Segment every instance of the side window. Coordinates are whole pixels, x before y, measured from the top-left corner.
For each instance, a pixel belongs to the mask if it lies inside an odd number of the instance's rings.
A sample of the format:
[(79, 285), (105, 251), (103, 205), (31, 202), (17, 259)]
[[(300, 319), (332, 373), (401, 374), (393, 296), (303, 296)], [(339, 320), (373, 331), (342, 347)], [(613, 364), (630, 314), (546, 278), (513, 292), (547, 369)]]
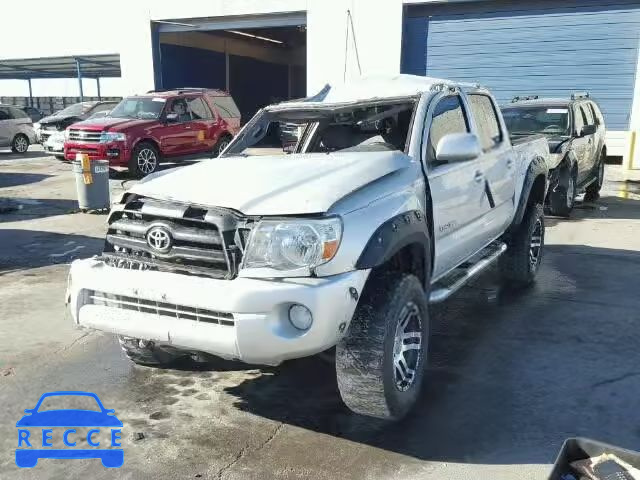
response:
[(103, 111), (112, 110), (115, 105), (107, 103), (102, 103), (104, 104), (100, 104), (96, 105), (92, 111), (92, 113), (95, 113)]
[(591, 112), (587, 105), (588, 104), (583, 104), (580, 108), (582, 112), (583, 118), (584, 122), (585, 120), (585, 125), (594, 125), (594, 117), (593, 117)]
[(29, 118), (27, 114), (22, 110), (17, 108), (11, 107), (8, 108), (10, 116), (15, 119)]
[(7, 120), (11, 119), (7, 108), (5, 107), (0, 107), (0, 121)]
[(494, 104), (489, 96), (478, 94), (472, 94), (468, 96), (473, 117), (475, 118), (479, 131), (480, 140), (483, 150), (487, 151), (495, 147), (501, 143), (502, 139), (502, 135)]
[(231, 97), (227, 96), (209, 96), (209, 98), (215, 106), (219, 113), (221, 117), (226, 118), (240, 118), (240, 113), (235, 103)]
[(593, 103), (589, 103), (589, 108), (594, 119), (596, 125), (598, 125), (602, 124), (602, 119), (597, 108)]
[(469, 132), (469, 128), (467, 118), (459, 95), (452, 95), (443, 98), (439, 101), (434, 110), (429, 132), (427, 147), (427, 161), (434, 166), (438, 164), (435, 158), (436, 148), (439, 142), (445, 135), (453, 133), (462, 133)]
[(175, 98), (172, 102), (169, 112), (177, 114), (178, 122), (186, 122), (191, 121), (191, 116), (188, 110), (187, 105), (185, 98)]
[(212, 114), (209, 108), (205, 103), (201, 97), (195, 97), (197, 98), (188, 99), (187, 101), (189, 110), (191, 113), (193, 120), (205, 120), (212, 119)]

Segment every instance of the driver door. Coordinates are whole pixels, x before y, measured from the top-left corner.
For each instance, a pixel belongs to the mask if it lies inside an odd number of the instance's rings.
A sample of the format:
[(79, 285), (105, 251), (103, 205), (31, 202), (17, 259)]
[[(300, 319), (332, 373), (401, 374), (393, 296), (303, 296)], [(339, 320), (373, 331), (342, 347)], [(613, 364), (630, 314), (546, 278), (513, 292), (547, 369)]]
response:
[(156, 133), (160, 137), (162, 152), (164, 156), (171, 157), (186, 155), (193, 152), (193, 146), (197, 132), (194, 131), (191, 124), (191, 116), (188, 110), (187, 102), (185, 98), (175, 98), (168, 102), (165, 111), (165, 115), (171, 113), (178, 113), (178, 117), (176, 121), (167, 122), (166, 120)]
[(469, 117), (460, 95), (447, 95), (434, 99), (435, 106), (426, 123), (425, 135), (426, 140), (423, 153), (433, 204), (435, 248), (438, 253), (434, 261), (433, 274), (435, 279), (445, 274), (483, 246), (485, 231), (480, 224), (485, 212), (485, 170), (482, 157), (463, 162), (447, 163), (439, 162), (435, 157), (436, 146), (443, 136), (453, 133), (467, 133), (471, 131)]
[(571, 142), (575, 153), (578, 165), (578, 176), (577, 180), (578, 184), (583, 183), (587, 178), (589, 171), (588, 165), (587, 164), (589, 152), (588, 138), (584, 136), (581, 136), (581, 131), (588, 123), (586, 115), (580, 105), (573, 105), (574, 125), (574, 140)]

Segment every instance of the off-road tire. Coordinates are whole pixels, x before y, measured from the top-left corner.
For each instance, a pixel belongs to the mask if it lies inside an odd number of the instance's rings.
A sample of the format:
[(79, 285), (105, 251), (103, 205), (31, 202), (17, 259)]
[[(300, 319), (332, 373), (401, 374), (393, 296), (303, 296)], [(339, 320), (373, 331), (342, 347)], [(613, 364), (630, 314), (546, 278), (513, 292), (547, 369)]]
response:
[(22, 154), (26, 153), (28, 149), (30, 144), (29, 140), (27, 136), (23, 134), (17, 134), (14, 138), (11, 144), (11, 148), (12, 152)]
[[(129, 171), (135, 178), (142, 178), (157, 171), (160, 163), (160, 155), (158, 150), (153, 144), (146, 142), (141, 142), (133, 149), (129, 163)], [(145, 163), (145, 157), (150, 162), (152, 158), (155, 158), (155, 163)]]
[[(528, 207), (518, 228), (506, 238), (507, 250), (499, 259), (499, 269), (503, 282), (508, 286), (518, 288), (525, 287), (533, 283), (543, 257), (545, 228), (543, 208), (542, 204), (533, 204)], [(532, 251), (536, 247), (535, 263), (532, 257)], [(539, 245), (535, 247), (534, 242), (537, 238)]]
[(586, 187), (584, 199), (586, 201), (593, 201), (597, 200), (600, 196), (600, 192), (604, 181), (604, 175), (605, 155), (603, 154), (600, 159), (598, 164), (597, 171), (597, 176), (596, 180)]
[(212, 153), (212, 158), (216, 158), (220, 156), (221, 153), (228, 145), (231, 142), (232, 138), (230, 135), (222, 135), (214, 147)]
[(555, 190), (550, 193), (549, 198), (549, 212), (553, 215), (563, 217), (569, 217), (574, 207), (576, 194), (576, 176), (574, 171), (566, 175), (566, 185), (558, 185)]
[(157, 367), (170, 366), (179, 359), (186, 357), (188, 353), (177, 350), (170, 350), (158, 347), (151, 342), (141, 347), (140, 340), (132, 337), (118, 336), (118, 340), (121, 348), (127, 357), (135, 363), (140, 365)]
[[(412, 275), (397, 273), (390, 273), (370, 278), (355, 312), (348, 331), (336, 348), (336, 369), (339, 392), (345, 404), (353, 411), (359, 414), (389, 420), (399, 420), (409, 412), (419, 398), (428, 359), (429, 317), (426, 295), (418, 278)], [(406, 326), (412, 325), (416, 333), (420, 333), (420, 346), (406, 351), (412, 355), (418, 355), (415, 365), (415, 377), (404, 392), (398, 387), (394, 362), (394, 343), (401, 315), (407, 308), (419, 314), (419, 323), (413, 317)], [(401, 342), (405, 345), (419, 341), (412, 337)], [(414, 361), (406, 362), (405, 366)]]

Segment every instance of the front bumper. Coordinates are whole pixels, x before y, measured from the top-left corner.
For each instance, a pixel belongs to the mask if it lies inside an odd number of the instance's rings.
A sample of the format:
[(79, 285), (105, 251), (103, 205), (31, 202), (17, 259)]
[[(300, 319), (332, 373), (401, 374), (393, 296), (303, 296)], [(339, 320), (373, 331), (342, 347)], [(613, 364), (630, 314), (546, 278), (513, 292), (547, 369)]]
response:
[[(353, 287), (360, 295), (370, 270), (359, 270), (323, 278), (270, 279), (266, 280), (239, 277), (233, 280), (219, 280), (164, 272), (132, 270), (110, 267), (98, 258), (73, 261), (69, 279), (69, 297), (71, 313), (76, 325), (170, 345), (187, 350), (205, 352), (228, 359), (235, 359), (254, 364), (276, 365), (285, 360), (312, 355), (336, 345), (346, 332), (357, 304), (356, 297), (349, 290)], [(288, 320), (288, 311), (292, 304), (302, 304), (311, 311), (314, 319), (312, 326), (306, 331), (297, 330)], [(195, 308), (210, 315), (212, 311), (232, 320), (218, 323), (187, 319), (180, 312), (194, 312)], [(130, 305), (126, 308), (94, 304), (92, 298), (95, 292), (103, 292)], [(143, 299), (145, 305), (141, 307), (133, 299)]]
[(64, 154), (66, 160), (75, 160), (77, 153), (87, 154), (91, 160), (108, 160), (111, 166), (127, 166), (129, 161), (131, 152), (127, 145), (123, 142), (119, 141), (104, 143), (93, 143), (83, 142), (65, 141), (64, 146)]

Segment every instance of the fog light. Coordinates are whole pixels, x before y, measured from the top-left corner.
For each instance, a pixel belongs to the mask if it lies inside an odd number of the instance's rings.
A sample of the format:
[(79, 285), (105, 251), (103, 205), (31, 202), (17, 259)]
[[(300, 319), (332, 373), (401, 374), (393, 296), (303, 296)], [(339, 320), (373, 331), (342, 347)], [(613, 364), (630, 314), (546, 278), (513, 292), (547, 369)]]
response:
[(307, 330), (311, 327), (313, 320), (311, 311), (305, 306), (296, 304), (291, 306), (289, 310), (289, 319), (294, 327), (300, 330)]

